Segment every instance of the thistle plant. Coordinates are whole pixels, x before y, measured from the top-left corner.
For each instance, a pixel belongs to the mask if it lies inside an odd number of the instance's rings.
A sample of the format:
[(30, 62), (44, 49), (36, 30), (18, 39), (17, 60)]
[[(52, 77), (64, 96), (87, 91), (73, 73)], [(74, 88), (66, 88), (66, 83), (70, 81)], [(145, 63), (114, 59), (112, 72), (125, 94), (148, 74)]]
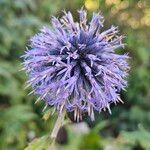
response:
[(122, 89), (123, 91), (127, 85), (126, 77), (128, 74), (129, 67), (127, 62), (128, 56), (127, 54), (117, 54), (116, 51), (119, 48), (124, 48), (124, 44), (122, 42), (123, 36), (119, 35), (117, 27), (111, 26), (108, 30), (102, 31), (104, 21), (103, 16), (99, 13), (93, 13), (91, 21), (87, 24), (87, 14), (85, 10), (81, 9), (78, 11), (79, 15), (79, 22), (75, 22), (71, 13), (64, 11), (64, 16), (59, 19), (53, 16), (51, 21), (52, 25), (51, 28), (47, 27), (43, 27), (40, 32), (31, 38), (29, 47), (24, 56), (24, 68), (28, 76), (28, 86), (32, 86), (33, 90), (31, 93), (33, 93), (39, 96), (38, 100), (44, 100), (45, 104), (53, 107), (60, 115), (64, 111), (74, 113), (74, 119), (77, 121), (81, 120), (83, 113), (87, 113), (90, 117), (94, 121), (94, 111), (100, 112), (107, 109), (111, 114), (110, 105), (111, 103), (115, 103), (121, 101), (119, 93)]

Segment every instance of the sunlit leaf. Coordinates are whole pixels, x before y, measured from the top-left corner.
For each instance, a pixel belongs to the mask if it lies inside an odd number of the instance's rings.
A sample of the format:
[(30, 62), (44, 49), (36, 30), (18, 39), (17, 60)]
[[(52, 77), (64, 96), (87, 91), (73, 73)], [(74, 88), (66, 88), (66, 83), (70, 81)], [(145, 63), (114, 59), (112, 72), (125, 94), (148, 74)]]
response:
[(30, 144), (29, 142), (29, 145), (24, 149), (27, 150), (48, 150), (48, 149), (50, 146), (52, 141), (51, 140), (48, 136), (44, 136), (42, 137), (34, 139)]

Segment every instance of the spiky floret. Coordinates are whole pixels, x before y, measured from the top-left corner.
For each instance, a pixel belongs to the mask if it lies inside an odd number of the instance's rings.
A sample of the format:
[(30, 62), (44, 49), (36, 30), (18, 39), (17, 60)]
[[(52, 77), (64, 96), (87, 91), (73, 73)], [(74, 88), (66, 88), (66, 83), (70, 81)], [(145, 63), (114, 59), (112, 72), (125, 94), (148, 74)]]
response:
[(125, 88), (127, 85), (125, 78), (127, 76), (129, 67), (127, 61), (128, 57), (127, 54), (122, 55), (116, 54), (115, 50), (124, 47), (122, 40), (123, 37), (118, 35), (118, 29), (113, 26), (105, 31), (101, 31), (103, 24), (103, 17), (98, 13), (94, 13), (89, 24), (87, 22), (86, 11), (82, 9), (78, 11), (79, 15), (79, 22), (74, 22), (71, 12), (64, 12), (64, 16), (59, 19), (52, 17), (52, 28), (43, 27), (40, 32), (31, 38), (31, 42), (29, 50), (27, 50), (24, 56), (24, 67), (29, 77), (28, 84), (30, 86), (34, 89), (32, 93), (39, 95), (39, 99), (44, 100), (47, 105), (53, 106), (56, 110), (60, 112), (64, 109), (69, 112), (74, 112), (74, 119), (78, 120), (82, 118), (82, 113), (87, 111), (91, 119), (94, 120), (94, 110), (99, 111), (108, 109), (111, 114), (110, 107), (109, 107), (111, 103), (115, 103), (121, 101), (119, 94), (120, 90)]

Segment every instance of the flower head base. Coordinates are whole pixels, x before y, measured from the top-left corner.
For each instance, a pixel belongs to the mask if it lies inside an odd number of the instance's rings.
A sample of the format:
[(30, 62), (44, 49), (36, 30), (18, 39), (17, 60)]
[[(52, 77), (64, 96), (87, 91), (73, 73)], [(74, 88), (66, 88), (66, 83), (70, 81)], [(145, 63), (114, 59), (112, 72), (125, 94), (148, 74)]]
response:
[(124, 47), (122, 40), (123, 36), (119, 36), (117, 28), (113, 26), (108, 30), (101, 32), (103, 25), (103, 17), (98, 13), (93, 13), (93, 17), (89, 24), (87, 24), (86, 13), (82, 8), (79, 12), (79, 23), (74, 21), (71, 13), (64, 12), (64, 16), (60, 19), (53, 17), (52, 20), (52, 28), (45, 27), (36, 35), (32, 38), (30, 48), (23, 57), (24, 57), (24, 66), (26, 71), (29, 76), (28, 84), (32, 86), (33, 90), (33, 93), (39, 95), (40, 99), (44, 100), (46, 104), (52, 106), (60, 112), (64, 109), (70, 112), (74, 111), (74, 119), (78, 120), (82, 118), (82, 113), (87, 111), (91, 119), (94, 120), (94, 110), (101, 112), (107, 108), (110, 113), (111, 113), (109, 105), (121, 101), (119, 94), (120, 90), (125, 88), (128, 84), (125, 80), (129, 67), (127, 63), (128, 56), (126, 54), (122, 55), (115, 54), (115, 49)]

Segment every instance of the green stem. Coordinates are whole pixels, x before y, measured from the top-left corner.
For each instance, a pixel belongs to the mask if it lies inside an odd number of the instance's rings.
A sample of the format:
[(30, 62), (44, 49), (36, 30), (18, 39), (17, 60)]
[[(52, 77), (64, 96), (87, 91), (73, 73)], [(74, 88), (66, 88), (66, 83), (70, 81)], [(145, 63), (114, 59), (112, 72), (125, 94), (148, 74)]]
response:
[(50, 135), (50, 137), (52, 140), (52, 142), (49, 148), (49, 150), (55, 150), (55, 141), (60, 128), (63, 126), (64, 122), (65, 113), (66, 113), (64, 109), (62, 112), (63, 113), (58, 114), (58, 118), (57, 119), (54, 127)]
[(63, 126), (65, 114), (65, 112), (63, 109), (62, 113), (58, 114), (58, 118), (57, 119), (54, 127), (52, 131), (50, 136), (52, 139), (56, 139), (59, 129)]

